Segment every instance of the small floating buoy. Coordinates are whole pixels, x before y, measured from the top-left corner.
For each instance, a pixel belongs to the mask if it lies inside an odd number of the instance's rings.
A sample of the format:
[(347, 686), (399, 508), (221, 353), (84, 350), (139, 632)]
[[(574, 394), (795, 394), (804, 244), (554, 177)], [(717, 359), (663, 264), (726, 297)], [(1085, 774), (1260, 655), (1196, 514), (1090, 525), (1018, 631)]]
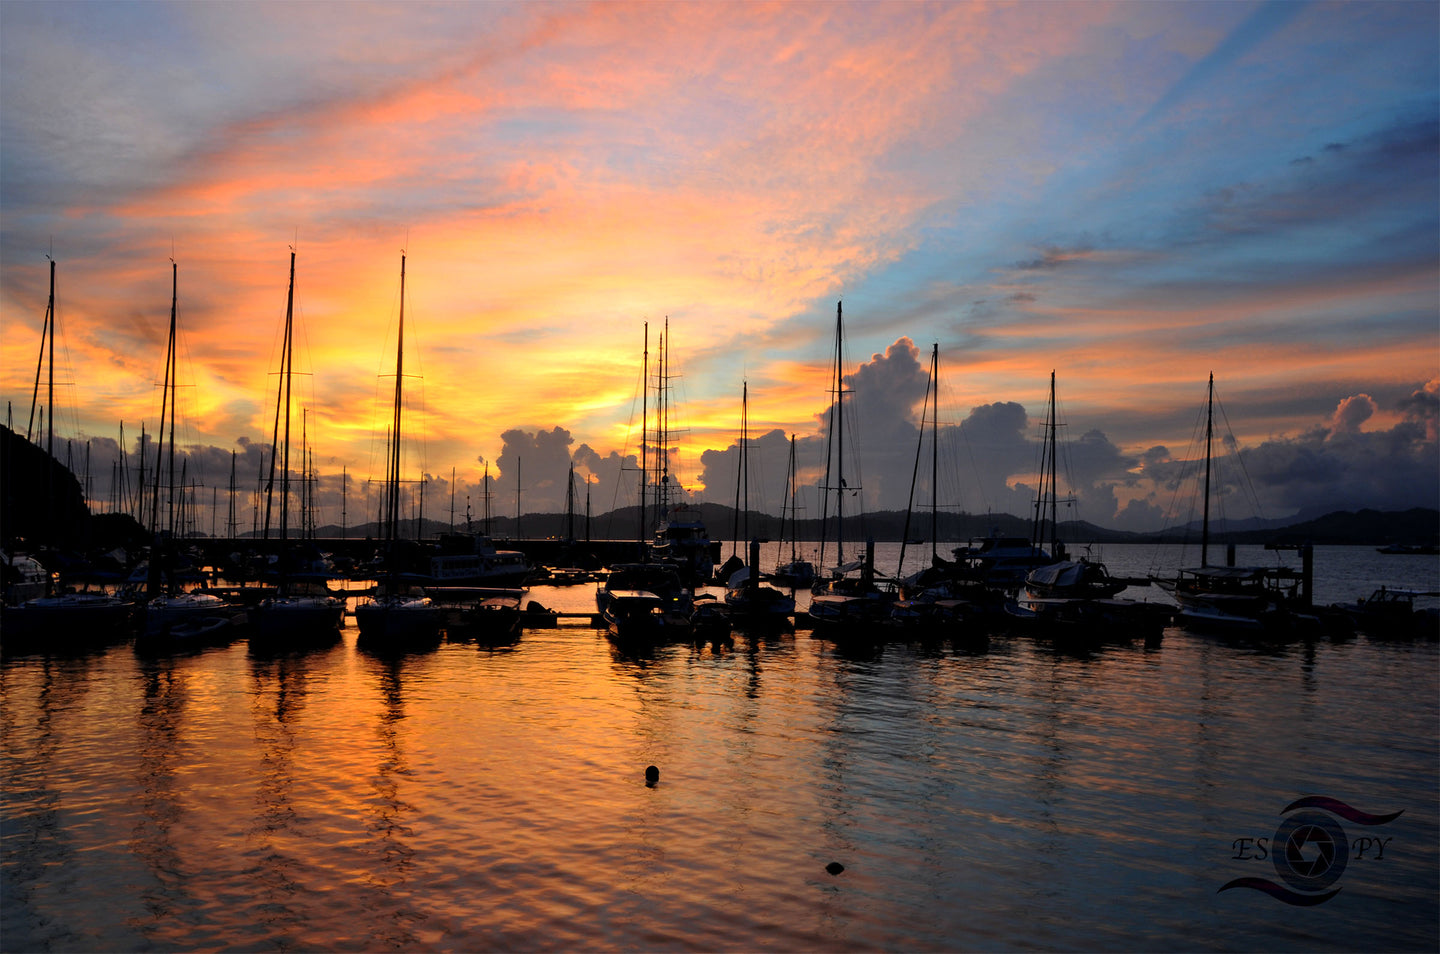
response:
[(645, 773), (646, 782), (647, 786), (653, 787), (658, 782), (659, 776), (659, 771), (656, 766), (651, 765), (646, 768)]
[(838, 862), (832, 862), (826, 865), (826, 871), (833, 876), (839, 874), (845, 870), (844, 866)]

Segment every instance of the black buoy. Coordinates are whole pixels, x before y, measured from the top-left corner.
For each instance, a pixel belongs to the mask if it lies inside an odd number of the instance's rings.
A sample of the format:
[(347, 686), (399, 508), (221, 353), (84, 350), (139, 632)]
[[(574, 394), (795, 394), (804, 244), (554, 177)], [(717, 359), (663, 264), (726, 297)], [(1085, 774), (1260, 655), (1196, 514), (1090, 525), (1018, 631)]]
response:
[(826, 865), (826, 871), (833, 876), (839, 874), (845, 870), (844, 866), (838, 862), (832, 862)]
[(655, 765), (649, 765), (645, 771), (646, 785), (652, 787), (658, 782), (659, 776), (659, 770)]

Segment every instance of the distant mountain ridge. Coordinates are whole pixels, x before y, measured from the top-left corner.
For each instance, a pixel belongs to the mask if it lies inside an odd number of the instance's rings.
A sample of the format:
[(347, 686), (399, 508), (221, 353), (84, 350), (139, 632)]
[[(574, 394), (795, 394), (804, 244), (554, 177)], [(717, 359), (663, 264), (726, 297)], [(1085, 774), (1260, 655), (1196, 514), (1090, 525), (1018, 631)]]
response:
[[(1211, 538), (1215, 543), (1288, 543), (1307, 542), (1322, 545), (1440, 544), (1440, 509), (1417, 508), (1401, 512), (1338, 511), (1294, 524), (1281, 520), (1211, 521)], [(942, 542), (977, 540), (994, 534), (1029, 538), (1032, 520), (1007, 514), (940, 513), (936, 518), (937, 532)], [(1178, 542), (1197, 541), (1201, 532), (1199, 522), (1156, 532), (1142, 533), (1112, 530), (1084, 521), (1065, 521), (1060, 523), (1059, 538), (1069, 544)], [(713, 539), (758, 537), (771, 541), (780, 540), (781, 522), (777, 516), (753, 512), (742, 516), (737, 528), (736, 511), (728, 505), (703, 503), (696, 506)], [(564, 513), (534, 513), (521, 516), (518, 536), (514, 517), (493, 517), (490, 522), (490, 534), (497, 539), (566, 538), (570, 518)], [(847, 520), (846, 541), (862, 542), (868, 537), (880, 542), (899, 542), (906, 534), (906, 512), (888, 511)], [(594, 539), (635, 539), (641, 525), (636, 507), (626, 507), (590, 518), (590, 536)], [(930, 517), (910, 515), (908, 537), (930, 539)], [(796, 531), (802, 540), (817, 540), (820, 533), (820, 520), (799, 520)], [(342, 534), (351, 539), (380, 536), (377, 523), (345, 528)], [(424, 538), (452, 530), (448, 522), (426, 519), (420, 529)], [(317, 537), (342, 537), (339, 525), (318, 527)], [(585, 518), (578, 514), (574, 519), (575, 537), (586, 538)], [(406, 536), (413, 535), (416, 528), (413, 519), (405, 525)], [(470, 529), (481, 530), (477, 521)]]
[[(143, 546), (150, 538), (126, 513), (90, 513), (85, 507), (79, 482), (70, 471), (24, 437), (0, 425), (0, 527), (8, 544), (22, 539), (27, 546), (46, 545), (80, 549)], [(1336, 511), (1302, 520), (1211, 521), (1211, 539), (1217, 543), (1310, 543), (1332, 545), (1440, 544), (1440, 509), (1415, 508), (1404, 511)], [(910, 513), (900, 510), (847, 517), (846, 542), (915, 540), (930, 537), (930, 513)], [(994, 534), (1029, 538), (1033, 521), (1012, 515), (941, 512), (936, 515), (937, 534), (943, 543), (977, 540)], [(782, 527), (778, 516), (751, 511), (742, 514), (724, 504), (694, 504), (714, 540), (757, 537), (778, 542)], [(1066, 544), (1176, 542), (1199, 540), (1199, 523), (1147, 533), (1112, 530), (1084, 521), (1061, 522), (1058, 535)], [(492, 517), (489, 530), (496, 539), (566, 538), (571, 518), (564, 513), (525, 513), (518, 522), (512, 517)], [(634, 540), (642, 531), (638, 508), (629, 506), (591, 517), (588, 536), (593, 539)], [(314, 535), (321, 538), (379, 539), (382, 535), (376, 522), (343, 528), (334, 524), (318, 527)], [(447, 521), (403, 520), (402, 533), (408, 537), (432, 538), (453, 528)], [(819, 540), (821, 520), (799, 520), (793, 531), (803, 540)], [(573, 517), (575, 537), (586, 539), (586, 518), (580, 513)], [(643, 520), (645, 537), (653, 534), (654, 520)], [(470, 525), (480, 531), (479, 520)]]

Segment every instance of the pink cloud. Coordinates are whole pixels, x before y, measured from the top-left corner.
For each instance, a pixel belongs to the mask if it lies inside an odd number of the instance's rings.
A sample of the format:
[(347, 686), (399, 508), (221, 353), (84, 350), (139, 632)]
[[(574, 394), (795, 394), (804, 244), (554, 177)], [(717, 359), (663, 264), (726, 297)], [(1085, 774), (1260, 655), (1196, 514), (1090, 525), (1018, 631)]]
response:
[(1332, 435), (1359, 433), (1362, 425), (1374, 415), (1378, 407), (1370, 395), (1362, 393), (1345, 398), (1339, 404), (1328, 425)]

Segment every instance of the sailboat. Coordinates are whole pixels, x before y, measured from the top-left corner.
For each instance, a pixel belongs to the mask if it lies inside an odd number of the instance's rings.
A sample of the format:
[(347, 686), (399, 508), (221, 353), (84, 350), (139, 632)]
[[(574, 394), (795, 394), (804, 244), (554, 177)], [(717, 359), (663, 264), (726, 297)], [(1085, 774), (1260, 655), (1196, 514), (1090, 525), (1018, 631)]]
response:
[(710, 536), (699, 512), (676, 501), (670, 471), (669, 424), (670, 388), (669, 355), (672, 349), (668, 320), (660, 344), (656, 385), (657, 401), (655, 438), (656, 444), (656, 459), (655, 466), (657, 527), (651, 549), (651, 558), (677, 566), (684, 584), (692, 587), (709, 582), (715, 570)]
[[(57, 576), (45, 570), (42, 581), (44, 594), (27, 599), (19, 606), (5, 606), (4, 627), (7, 646), (31, 639), (47, 648), (64, 644), (108, 641), (112, 637), (128, 636), (134, 621), (136, 603), (108, 593), (89, 591), (55, 591)], [(27, 426), (26, 441), (30, 439), (39, 392), (41, 369), (48, 351), (48, 412), (41, 408), (46, 434), (45, 460), (46, 474), (46, 498), (43, 512), (52, 519), (56, 517), (54, 488), (60, 466), (54, 455), (54, 361), (56, 262), (52, 257), (49, 270), (49, 294), (36, 373), (30, 418), (31, 426)], [(22, 594), (31, 596), (34, 589), (26, 589)]]
[(399, 542), (404, 363), (405, 256), (401, 255), (400, 300), (392, 415), (385, 492), (386, 573), (381, 592), (370, 600), (356, 606), (355, 615), (360, 632), (356, 645), (374, 648), (399, 649), (427, 649), (438, 645), (443, 613), (428, 597), (409, 595), (403, 592), (396, 551)]
[(566, 496), (566, 535), (559, 552), (560, 559), (567, 562), (553, 566), (547, 565), (538, 569), (533, 577), (536, 582), (551, 586), (566, 586), (596, 581), (594, 569), (596, 561), (592, 554), (583, 553), (575, 532), (576, 500), (574, 464), (572, 460), (569, 466)]
[(280, 463), (281, 481), (279, 510), (278, 565), (279, 578), (275, 593), (252, 608), (249, 613), (251, 650), (285, 650), (332, 644), (339, 640), (344, 610), (344, 602), (327, 594), (308, 591), (290, 572), (289, 532), (290, 474), (290, 432), (292, 416), (293, 326), (296, 252), (292, 249), (281, 355), (275, 426), (271, 445), (270, 476), (266, 491), (265, 536), (268, 540), (276, 463)]
[[(836, 636), (878, 636), (876, 629), (888, 616), (895, 593), (882, 591), (875, 583), (873, 541), (867, 541), (864, 558), (846, 564), (844, 556), (844, 505), (846, 495), (861, 490), (848, 484), (844, 475), (844, 405), (847, 392), (843, 379), (843, 322), (842, 303), (837, 302), (834, 362), (832, 380), (833, 400), (827, 446), (826, 485), (824, 489), (828, 508), (829, 493), (835, 493), (837, 565), (829, 570), (829, 577), (814, 583), (808, 616), (816, 632)], [(822, 512), (821, 561), (823, 565), (825, 548), (825, 527), (828, 523), (828, 514)]]
[(917, 440), (915, 465), (896, 575), (904, 569), (906, 548), (910, 541), (910, 522), (928, 414), (931, 427), (931, 505), (930, 536), (932, 551), (929, 566), (900, 580), (900, 596), (891, 609), (889, 623), (904, 633), (930, 638), (969, 636), (983, 637), (984, 633), (973, 626), (977, 621), (998, 611), (1000, 607), (990, 590), (976, 580), (960, 578), (958, 565), (944, 560), (938, 554), (938, 347), (937, 343), (932, 346), (932, 360)]
[[(175, 473), (175, 429), (177, 385), (178, 264), (172, 261), (172, 300), (159, 432), (157, 438), (151, 514), (153, 542), (150, 554), (146, 592), (148, 599), (143, 608), (143, 627), (136, 643), (138, 649), (158, 644), (175, 645), (218, 642), (235, 635), (243, 616), (243, 608), (216, 595), (198, 590), (179, 592), (175, 571), (177, 516)], [(159, 500), (163, 473), (167, 472), (167, 526), (161, 527)], [(161, 467), (168, 454), (168, 468)]]
[(1037, 540), (1043, 539), (1048, 526), (1050, 552), (1056, 559), (1029, 570), (1014, 599), (1004, 606), (1011, 622), (1034, 635), (1060, 640), (1160, 638), (1168, 615), (1163, 606), (1117, 598), (1117, 594), (1128, 587), (1128, 581), (1112, 577), (1103, 563), (1084, 557), (1070, 559), (1058, 533), (1057, 410), (1055, 392), (1055, 374), (1052, 370), (1043, 455), (1032, 536)]
[[(724, 600), (731, 620), (741, 625), (762, 626), (788, 625), (796, 607), (794, 596), (762, 583), (759, 567), (760, 549), (758, 539), (751, 539), (748, 564), (730, 573), (727, 578)], [(740, 441), (741, 484), (744, 489), (743, 512), (748, 513), (748, 383), (742, 386), (742, 415)]]
[(649, 472), (647, 452), (648, 422), (643, 395), (648, 389), (648, 326), (646, 322), (642, 367), (641, 463), (639, 485), (640, 538), (642, 562), (615, 564), (595, 590), (596, 608), (612, 640), (624, 646), (638, 646), (685, 637), (691, 633), (694, 598), (676, 563), (650, 561), (657, 548), (645, 546), (644, 533), (647, 517), (646, 497)]
[(1227, 566), (1211, 566), (1208, 560), (1215, 394), (1213, 372), (1207, 387), (1205, 461), (1202, 510), (1201, 564), (1198, 568), (1182, 569), (1173, 578), (1151, 578), (1153, 583), (1172, 593), (1179, 607), (1178, 622), (1188, 629), (1234, 635), (1284, 638), (1301, 634), (1315, 634), (1323, 628), (1319, 617), (1311, 613), (1311, 601), (1308, 544), (1301, 547), (1306, 567), (1299, 573), (1288, 567), (1235, 566), (1233, 546), (1228, 549)]
[[(781, 531), (776, 569), (772, 575), (772, 582), (780, 586), (797, 589), (811, 587), (815, 580), (815, 566), (809, 561), (800, 559), (797, 552), (797, 477), (795, 447), (795, 437), (792, 433), (790, 440), (789, 462), (785, 498), (782, 502)], [(790, 549), (788, 562), (783, 560), (785, 543), (787, 538), (785, 527), (787, 501), (790, 526), (788, 537)]]

